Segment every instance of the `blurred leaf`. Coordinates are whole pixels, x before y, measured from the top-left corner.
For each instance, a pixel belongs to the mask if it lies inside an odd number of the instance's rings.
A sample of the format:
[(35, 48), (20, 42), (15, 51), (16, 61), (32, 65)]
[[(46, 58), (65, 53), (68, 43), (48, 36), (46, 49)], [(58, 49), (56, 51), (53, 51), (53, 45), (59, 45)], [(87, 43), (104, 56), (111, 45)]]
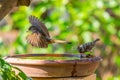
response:
[(116, 56), (114, 60), (118, 67), (119, 66), (120, 68), (120, 56)]
[[(28, 78), (24, 72), (23, 72), (18, 68), (11, 65), (2, 59), (0, 57), (0, 74), (1, 78), (0, 79), (2, 78), (2, 80), (32, 80)], [(17, 70), (18, 70), (18, 74), (15, 73), (15, 71), (13, 71), (13, 68)]]

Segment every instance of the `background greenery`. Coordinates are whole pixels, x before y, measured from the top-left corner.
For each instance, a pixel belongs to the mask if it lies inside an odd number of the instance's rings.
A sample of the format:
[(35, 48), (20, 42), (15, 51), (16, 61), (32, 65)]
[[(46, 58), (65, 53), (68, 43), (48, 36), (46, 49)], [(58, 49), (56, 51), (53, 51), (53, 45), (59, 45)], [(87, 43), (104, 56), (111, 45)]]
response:
[[(33, 1), (29, 7), (25, 7), (23, 6), (18, 9), (14, 12), (10, 14), (4, 19), (1, 21), (0, 26), (0, 55), (1, 57), (5, 56), (9, 54), (13, 54), (34, 53), (78, 53), (76, 49), (76, 46), (85, 42), (88, 42), (100, 37), (101, 41), (97, 44), (97, 48), (94, 51), (95, 55), (100, 56), (104, 59), (103, 60), (100, 65), (97, 71), (96, 72), (98, 75), (97, 79), (100, 80), (119, 80), (120, 78), (120, 26), (120, 0), (33, 0)], [(31, 14), (39, 18), (44, 22), (50, 32), (51, 36), (56, 39), (61, 39), (74, 42), (72, 43), (74, 44), (68, 45), (55, 44), (49, 45), (48, 49), (43, 49), (32, 47), (26, 43), (26, 38), (27, 32), (26, 32), (30, 25), (29, 21), (28, 23), (28, 18)]]

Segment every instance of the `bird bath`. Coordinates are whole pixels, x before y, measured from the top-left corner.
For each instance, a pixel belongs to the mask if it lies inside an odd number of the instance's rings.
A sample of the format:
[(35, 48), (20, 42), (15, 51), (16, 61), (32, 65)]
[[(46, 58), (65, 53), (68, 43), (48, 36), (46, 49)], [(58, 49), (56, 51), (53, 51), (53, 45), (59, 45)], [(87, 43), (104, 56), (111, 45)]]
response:
[[(22, 54), (18, 55), (8, 56), (5, 60), (9, 63), (19, 68), (24, 72), (28, 75), (26, 76), (33, 77), (42, 78), (46, 77), (50, 78), (51, 77), (76, 77), (87, 76), (93, 74), (97, 68), (99, 64), (99, 63), (102, 59), (99, 57), (86, 58), (82, 58), (80, 59), (78, 54)], [(54, 60), (50, 58), (53, 57), (54, 57)]]

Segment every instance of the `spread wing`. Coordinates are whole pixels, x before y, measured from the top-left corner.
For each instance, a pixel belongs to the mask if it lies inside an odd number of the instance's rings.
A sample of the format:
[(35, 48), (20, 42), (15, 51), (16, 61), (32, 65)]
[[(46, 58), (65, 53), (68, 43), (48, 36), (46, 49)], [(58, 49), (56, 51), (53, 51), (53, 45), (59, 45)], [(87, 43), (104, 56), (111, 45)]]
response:
[(33, 33), (29, 35), (26, 37), (28, 43), (32, 45), (33, 46), (43, 48), (47, 48), (48, 46), (48, 44), (45, 38), (45, 37), (38, 33)]
[(45, 34), (43, 36), (47, 37), (45, 38), (50, 38), (49, 32), (48, 31), (45, 25), (40, 21), (39, 20), (38, 18), (34, 16), (30, 16), (29, 18), (29, 22), (33, 25), (31, 26), (35, 26), (42, 34)]

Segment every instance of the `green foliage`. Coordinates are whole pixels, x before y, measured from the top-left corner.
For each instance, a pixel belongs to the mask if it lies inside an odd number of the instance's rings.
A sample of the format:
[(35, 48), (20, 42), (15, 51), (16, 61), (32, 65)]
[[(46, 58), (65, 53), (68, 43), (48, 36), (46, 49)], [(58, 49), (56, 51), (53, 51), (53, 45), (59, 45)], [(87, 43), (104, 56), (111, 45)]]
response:
[[(28, 16), (30, 15), (34, 15), (40, 18), (46, 25), (49, 31), (54, 33), (55, 37), (53, 38), (59, 39), (63, 39), (72, 41), (75, 44), (68, 48), (71, 50), (73, 46), (74, 47), (84, 42), (92, 41), (92, 35), (98, 33), (96, 34), (100, 35), (95, 37), (100, 37), (103, 42), (107, 45), (113, 45), (113, 41), (112, 43), (110, 39), (108, 39), (112, 36), (110, 35), (117, 36), (120, 38), (119, 33), (120, 33), (117, 28), (119, 28), (119, 18), (117, 21), (114, 17), (110, 17), (112, 16), (105, 10), (111, 8), (116, 15), (120, 13), (119, 10), (119, 6), (117, 3), (117, 1), (113, 1), (109, 2), (102, 0), (94, 0), (90, 1), (88, 0), (84, 1), (76, 0), (77, 1), (69, 0), (42, 0), (42, 1), (37, 3), (33, 3), (33, 6), (27, 7), (20, 7), (19, 10), (11, 14), (11, 18), (13, 22), (13, 25), (9, 25), (9, 27), (6, 26), (1, 30), (6, 31), (12, 30), (14, 29), (19, 30), (19, 35), (16, 40), (11, 46), (15, 46), (13, 47), (16, 48), (15, 53), (19, 54), (20, 53), (25, 53), (29, 52), (27, 48), (28, 46), (25, 39), (27, 32), (26, 32), (28, 28), (30, 25), (28, 21)], [(49, 45), (50, 47), (44, 50), (45, 49), (39, 49), (35, 48), (31, 51), (38, 53), (37, 52), (41, 53), (42, 52), (50, 52), (50, 53), (54, 52), (58, 52), (62, 53), (67, 51), (64, 45), (57, 45), (58, 46), (56, 50), (54, 50), (54, 46), (57, 46), (55, 45)], [(5, 53), (9, 52), (9, 47), (8, 46), (8, 51), (3, 52)], [(77, 52), (75, 49), (74, 51), (70, 51), (75, 53)], [(61, 51), (60, 47), (64, 47), (63, 48)], [(101, 36), (104, 34), (106, 36)]]
[[(20, 69), (9, 64), (1, 58), (0, 59), (0, 80), (31, 80), (31, 78), (28, 78), (25, 74), (25, 73), (20, 70)], [(15, 71), (13, 71), (13, 69), (18, 71), (18, 74), (15, 73)]]
[(107, 80), (119, 80), (120, 78), (120, 76), (114, 76), (116, 77), (111, 77)]
[[(99, 71), (107, 71), (103, 69), (108, 69), (109, 66), (111, 72), (113, 76), (119, 74), (120, 69), (115, 67), (119, 67), (120, 57), (118, 57), (118, 56), (120, 52), (119, 50), (120, 42), (120, 1), (118, 0), (69, 0), (37, 0), (33, 1), (33, 3), (28, 7), (19, 7), (19, 10), (9, 15), (11, 22), (8, 21), (9, 24), (6, 25), (1, 28), (0, 27), (1, 31), (6, 32), (14, 30), (18, 30), (18, 35), (16, 41), (15, 41), (11, 44), (5, 45), (4, 41), (0, 36), (0, 56), (4, 56), (10, 53), (12, 47), (13, 51), (12, 52), (16, 54), (31, 53), (78, 53), (76, 47), (80, 44), (82, 44), (86, 42), (89, 42), (99, 37), (101, 39), (101, 43), (99, 45), (99, 49), (97, 48), (95, 52), (97, 54), (101, 56), (105, 59), (105, 63), (104, 60), (102, 64), (101, 63), (102, 70), (100, 69)], [(69, 45), (55, 44), (51, 45), (50, 44), (48, 48), (44, 49), (32, 47), (28, 44), (26, 42), (26, 37), (28, 28), (30, 25), (29, 21), (28, 23), (28, 18), (30, 15), (34, 15), (39, 18), (43, 22), (44, 22), (51, 34), (55, 39), (61, 39), (74, 42), (73, 43), (73, 44)], [(111, 69), (111, 68), (116, 68), (112, 70)], [(12, 23), (12, 24), (9, 23), (13, 22)], [(39, 1), (37, 2), (34, 1)], [(115, 72), (116, 69), (116, 74)]]

